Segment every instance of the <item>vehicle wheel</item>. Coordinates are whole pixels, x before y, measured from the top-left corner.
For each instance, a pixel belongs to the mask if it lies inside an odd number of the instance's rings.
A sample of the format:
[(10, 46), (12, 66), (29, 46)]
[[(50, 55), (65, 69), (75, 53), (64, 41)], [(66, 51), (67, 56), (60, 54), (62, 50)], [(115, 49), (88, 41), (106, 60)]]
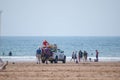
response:
[(54, 61), (54, 63), (58, 63), (58, 57), (57, 55)]
[(41, 59), (43, 64), (44, 62), (45, 64), (45, 58), (43, 57)]
[(45, 63), (45, 60), (42, 60), (42, 63)]
[(51, 63), (53, 63), (52, 59), (50, 62)]
[(64, 56), (63, 64), (64, 63), (66, 63), (66, 56)]

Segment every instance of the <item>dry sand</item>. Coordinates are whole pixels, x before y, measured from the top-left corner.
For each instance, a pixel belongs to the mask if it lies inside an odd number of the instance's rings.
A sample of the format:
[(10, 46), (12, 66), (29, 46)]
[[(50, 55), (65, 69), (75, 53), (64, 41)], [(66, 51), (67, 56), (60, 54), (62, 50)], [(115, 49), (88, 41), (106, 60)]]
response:
[(25, 63), (14, 63), (16, 64), (9, 63), (6, 69), (0, 72), (0, 80), (120, 80), (120, 62), (92, 62), (82, 63), (76, 64), (71, 62), (71, 63), (68, 62), (65, 64), (60, 63), (56, 64), (40, 64), (24, 62)]

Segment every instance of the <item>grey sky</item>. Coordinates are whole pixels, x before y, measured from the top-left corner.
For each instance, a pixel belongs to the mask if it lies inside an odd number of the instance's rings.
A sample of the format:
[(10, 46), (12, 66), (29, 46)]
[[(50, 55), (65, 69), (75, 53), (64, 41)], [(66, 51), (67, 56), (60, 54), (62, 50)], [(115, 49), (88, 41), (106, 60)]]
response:
[(2, 16), (2, 35), (5, 36), (120, 36), (120, 0), (0, 0), (0, 10), (2, 10), (3, 11)]

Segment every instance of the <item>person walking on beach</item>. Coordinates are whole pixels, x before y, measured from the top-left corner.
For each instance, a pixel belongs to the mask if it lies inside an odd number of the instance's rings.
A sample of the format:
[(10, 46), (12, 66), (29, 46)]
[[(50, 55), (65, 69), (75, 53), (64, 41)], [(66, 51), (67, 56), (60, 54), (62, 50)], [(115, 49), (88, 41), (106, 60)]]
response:
[(83, 54), (84, 53), (80, 50), (78, 54), (78, 59), (80, 63), (80, 59), (82, 59)]
[(96, 60), (98, 63), (98, 54), (99, 54), (98, 50), (96, 50)]
[(51, 54), (50, 48), (46, 47), (45, 50), (45, 55), (44, 53), (45, 57), (46, 64), (48, 64), (48, 60)]
[(84, 52), (84, 60), (86, 63), (88, 55), (88, 54), (85, 50)]
[(78, 63), (77, 56), (77, 51), (73, 51), (72, 53), (72, 57), (70, 61), (74, 60), (74, 62)]
[(74, 60), (74, 63), (77, 59), (77, 52), (75, 51), (76, 52), (73, 51), (71, 60), (70, 61)]
[(76, 50), (75, 52), (75, 61), (74, 62), (78, 63), (77, 52)]
[(36, 52), (36, 56), (38, 61), (37, 60), (37, 64), (40, 64), (41, 56), (41, 52), (42, 54), (41, 48), (39, 47)]
[(72, 53), (72, 57), (70, 61), (74, 60), (75, 61), (74, 57), (75, 59), (74, 50)]

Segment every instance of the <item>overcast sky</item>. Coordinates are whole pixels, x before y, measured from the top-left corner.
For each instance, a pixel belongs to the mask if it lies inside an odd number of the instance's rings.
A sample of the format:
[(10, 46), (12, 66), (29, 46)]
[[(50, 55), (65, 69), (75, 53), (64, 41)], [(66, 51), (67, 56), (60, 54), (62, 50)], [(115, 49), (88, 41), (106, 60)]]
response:
[(2, 12), (1, 18), (2, 22), (1, 21), (2, 25), (1, 31), (2, 31), (1, 35), (4, 36), (120, 36), (120, 0), (0, 0), (0, 9)]

